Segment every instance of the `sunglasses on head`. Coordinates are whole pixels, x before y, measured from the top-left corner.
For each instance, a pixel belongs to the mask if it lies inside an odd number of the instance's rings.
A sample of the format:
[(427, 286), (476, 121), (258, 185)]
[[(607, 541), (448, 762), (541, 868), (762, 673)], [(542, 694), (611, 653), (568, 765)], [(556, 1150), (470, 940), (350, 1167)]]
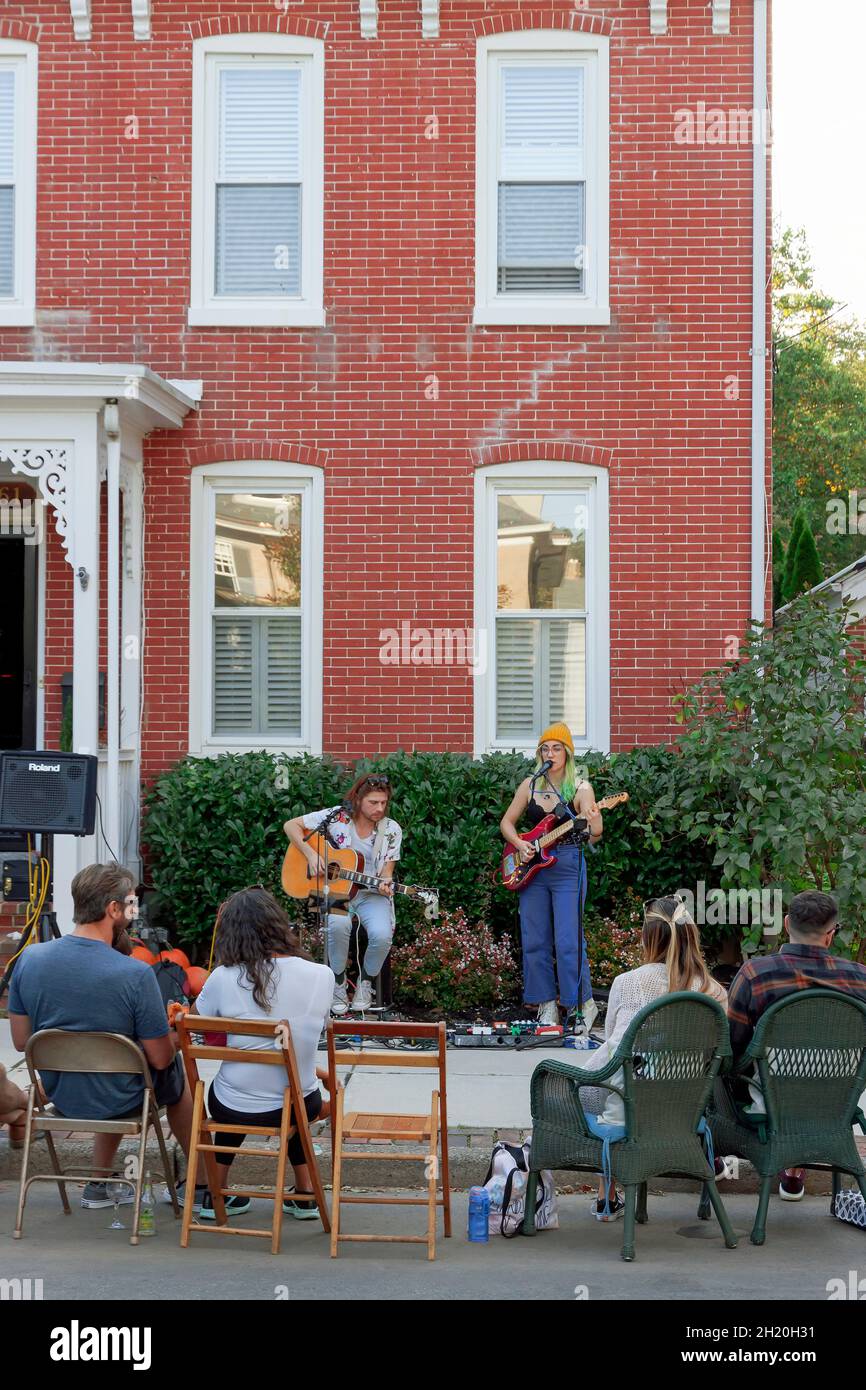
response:
[(390, 778), (386, 775), (373, 775), (366, 778), (364, 786), (374, 789), (390, 789)]

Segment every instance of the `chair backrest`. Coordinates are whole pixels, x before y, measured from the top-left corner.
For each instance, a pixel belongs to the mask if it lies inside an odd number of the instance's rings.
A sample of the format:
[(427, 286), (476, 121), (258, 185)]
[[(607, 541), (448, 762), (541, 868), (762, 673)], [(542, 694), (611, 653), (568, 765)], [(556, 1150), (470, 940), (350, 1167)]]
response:
[(103, 1032), (84, 1032), (56, 1029), (46, 1029), (31, 1035), (26, 1045), (25, 1056), (31, 1079), (35, 1084), (35, 1073), (41, 1071), (65, 1073), (125, 1074), (141, 1075), (150, 1085), (150, 1072), (146, 1058), (137, 1042), (123, 1035)]
[[(332, 1087), (336, 1077), (336, 1069), (338, 1065), (386, 1067), (408, 1067), (439, 1070), (440, 1078), (440, 1094), (444, 1099), (446, 1083), (446, 1026), (444, 1021), (425, 1023), (402, 1023), (335, 1021), (328, 1023), (327, 1036), (329, 1075)], [(374, 1050), (338, 1047), (337, 1038), (353, 1038), (426, 1040), (435, 1044), (432, 1048), (408, 1050), (385, 1047)]]
[(727, 1016), (721, 1004), (708, 995), (696, 992), (677, 992), (663, 996), (642, 1009), (630, 1023), (619, 1049), (627, 1055), (623, 1066), (626, 1125), (629, 1136), (644, 1139), (670, 1139), (673, 1124), (694, 1132), (705, 1109), (723, 1059), (731, 1054)]
[[(202, 1060), (277, 1066), (283, 1068), (293, 1096), (299, 1096), (301, 1092), (297, 1063), (288, 1023), (284, 1020), (256, 1020), (209, 1017), (185, 1013), (179, 1016), (176, 1023), (186, 1070), (192, 1090), (198, 1078), (197, 1061)], [(273, 1039), (273, 1048), (252, 1049), (195, 1041), (195, 1034), (223, 1033), (238, 1036)]]
[(829, 989), (808, 989), (794, 993), (774, 1003), (759, 1019), (749, 1051), (755, 1057), (770, 1127), (797, 1125), (850, 1128), (866, 1083), (866, 1004), (852, 995)]

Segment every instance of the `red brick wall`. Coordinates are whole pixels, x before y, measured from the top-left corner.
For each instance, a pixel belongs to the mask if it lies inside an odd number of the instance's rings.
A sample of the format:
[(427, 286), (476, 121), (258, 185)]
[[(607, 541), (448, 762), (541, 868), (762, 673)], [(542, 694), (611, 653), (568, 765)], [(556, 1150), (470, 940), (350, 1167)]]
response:
[[(423, 42), (417, 0), (383, 0), (377, 41), (361, 40), (355, 0), (306, 0), (285, 19), (266, 0), (153, 0), (153, 41), (134, 43), (128, 0), (98, 0), (91, 43), (73, 41), (67, 0), (11, 1), (4, 14), (41, 25), (37, 328), (0, 330), (0, 357), (143, 362), (166, 376), (204, 379), (203, 406), (181, 431), (152, 436), (146, 445), (146, 608), (144, 769), (151, 774), (187, 751), (188, 475), (195, 449), (210, 445), (225, 457), (242, 456), (248, 440), (320, 450), (326, 474), (325, 748), (341, 757), (405, 746), (472, 748), (470, 673), (457, 667), (378, 667), (379, 626), (472, 624), (472, 492), (476, 450), (499, 443), (579, 441), (609, 457), (611, 484), (611, 698), (613, 747), (673, 738), (668, 696), (722, 657), (725, 639), (744, 630), (749, 612), (751, 146), (677, 146), (672, 113), (682, 106), (751, 107), (751, 0), (733, 0), (731, 35), (713, 38), (709, 5), (672, 2), (667, 37), (650, 36), (647, 0), (618, 0), (580, 12), (614, 19), (611, 47), (611, 327), (473, 328), (475, 38), (484, 17), (513, 11), (536, 25), (541, 15), (529, 5), (441, 0), (441, 38)], [(215, 14), (243, 29), (326, 23), (325, 329), (188, 328), (192, 37)], [(47, 743), (55, 742), (60, 706), (53, 679), (69, 667), (70, 575), (52, 539), (49, 566)], [(124, 140), (124, 117), (138, 116), (139, 140)], [(425, 376), (439, 376), (439, 400), (425, 400)], [(425, 117), (438, 115), (439, 140), (424, 139)], [(725, 399), (724, 380), (739, 377), (739, 400)]]

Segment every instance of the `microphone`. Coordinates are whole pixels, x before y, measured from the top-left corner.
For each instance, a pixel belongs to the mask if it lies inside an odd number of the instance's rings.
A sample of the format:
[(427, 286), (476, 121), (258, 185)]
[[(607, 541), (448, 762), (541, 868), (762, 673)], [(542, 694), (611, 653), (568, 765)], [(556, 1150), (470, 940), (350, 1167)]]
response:
[(543, 775), (551, 769), (553, 765), (552, 760), (548, 759), (543, 762), (541, 766), (534, 775), (539, 776)]

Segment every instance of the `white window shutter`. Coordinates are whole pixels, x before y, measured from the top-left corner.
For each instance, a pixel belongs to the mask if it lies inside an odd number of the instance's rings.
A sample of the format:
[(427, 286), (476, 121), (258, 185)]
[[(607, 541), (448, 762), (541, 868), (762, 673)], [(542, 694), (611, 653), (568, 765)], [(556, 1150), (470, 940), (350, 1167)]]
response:
[(15, 190), (13, 182), (15, 170), (14, 152), (15, 142), (15, 71), (11, 68), (0, 70), (0, 295), (11, 296), (15, 291)]
[(302, 203), (301, 172), (301, 69), (296, 65), (276, 67), (229, 67), (219, 70), (219, 148), (216, 196), (215, 294), (223, 296), (301, 295), (301, 225)]
[(264, 689), (265, 705), (263, 726), (267, 731), (300, 738), (302, 722), (302, 633), (300, 615), (262, 619), (265, 632), (265, 651), (267, 671)]
[(529, 184), (525, 183), (500, 183), (499, 188), (498, 246), (498, 292), (559, 294), (582, 291), (584, 269), (579, 251), (585, 241), (584, 185), (576, 183)]
[(584, 737), (586, 732), (586, 670), (585, 623), (581, 620), (562, 620), (544, 622), (546, 641), (546, 686), (547, 706), (543, 720), (545, 724), (562, 721), (567, 723), (574, 737)]
[(213, 620), (214, 675), (213, 688), (213, 728), (216, 735), (235, 734), (252, 731), (253, 727), (254, 658), (253, 647), (253, 618), (216, 616)]
[(536, 736), (540, 715), (537, 674), (537, 621), (530, 619), (513, 619), (499, 618), (496, 623), (496, 739), (501, 740), (513, 739), (517, 743), (524, 743)]

